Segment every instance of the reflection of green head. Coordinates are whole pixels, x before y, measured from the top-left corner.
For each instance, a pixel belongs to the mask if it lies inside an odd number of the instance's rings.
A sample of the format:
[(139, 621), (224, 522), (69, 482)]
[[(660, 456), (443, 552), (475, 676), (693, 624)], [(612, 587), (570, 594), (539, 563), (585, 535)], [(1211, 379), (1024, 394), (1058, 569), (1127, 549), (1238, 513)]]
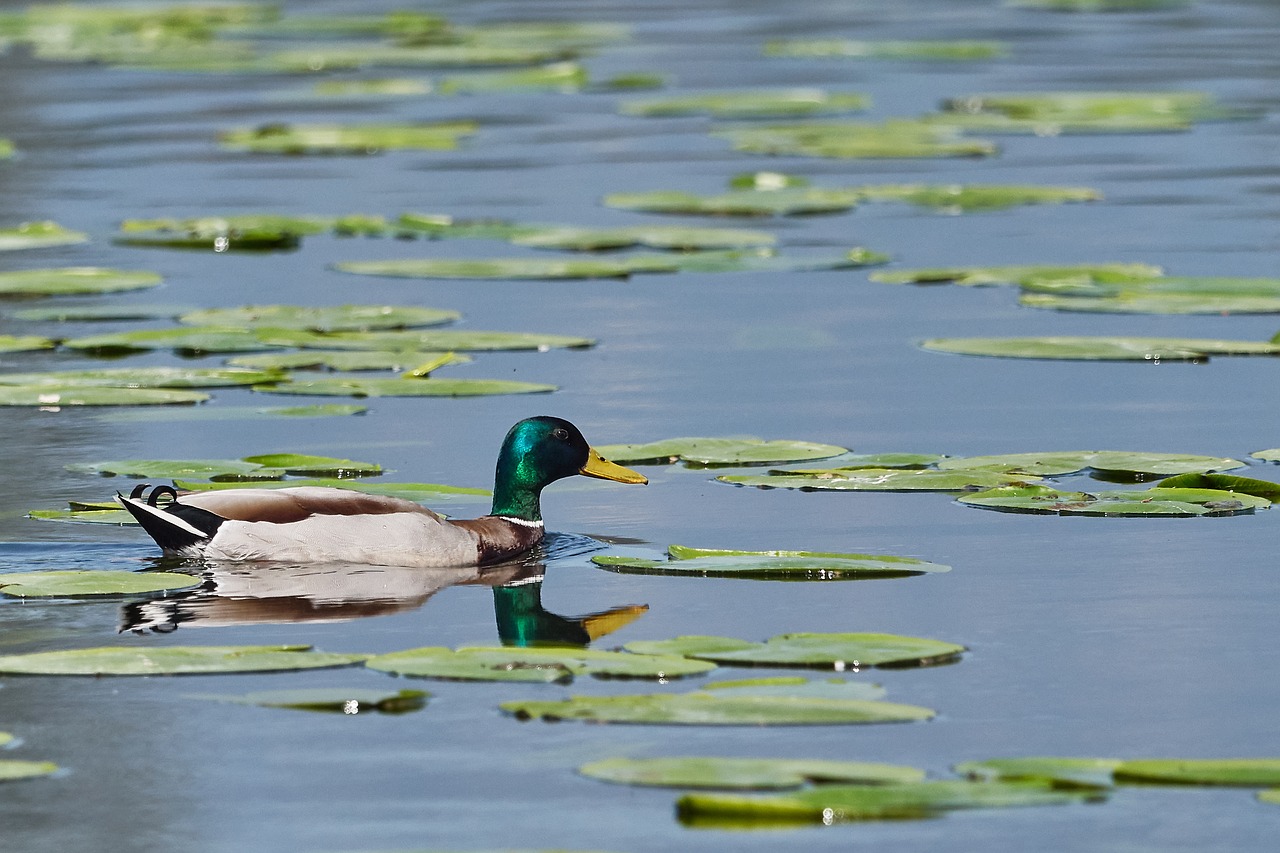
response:
[(576, 474), (581, 474), (628, 483), (648, 482), (641, 474), (603, 460), (589, 445), (578, 429), (572, 423), (559, 418), (542, 416), (523, 420), (511, 428), (504, 441), (498, 457), (491, 514), (512, 517), (530, 521), (541, 520), (539, 493), (547, 485), (559, 479)]
[(575, 617), (563, 617), (543, 609), (541, 600), (542, 580), (493, 587), (495, 614), (499, 636), (503, 645), (525, 647), (541, 645), (585, 647), (592, 641), (628, 624), (648, 610), (647, 605), (627, 605), (596, 613)]

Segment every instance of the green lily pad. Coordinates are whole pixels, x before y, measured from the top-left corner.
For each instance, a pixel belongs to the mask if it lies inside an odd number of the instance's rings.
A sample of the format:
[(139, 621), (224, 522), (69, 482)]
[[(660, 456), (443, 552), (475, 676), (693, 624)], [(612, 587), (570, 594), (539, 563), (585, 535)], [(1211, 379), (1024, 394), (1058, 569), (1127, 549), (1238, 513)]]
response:
[(315, 83), (309, 91), (311, 95), (323, 98), (356, 98), (417, 97), (431, 94), (436, 89), (429, 81), (412, 78), (384, 78), (382, 79), (350, 80), (331, 80)]
[(163, 279), (158, 274), (146, 271), (133, 271), (91, 267), (71, 267), (0, 272), (0, 296), (39, 296), (86, 295), (127, 291), (150, 288), (159, 285)]
[(0, 782), (15, 781), (51, 775), (59, 769), (57, 765), (51, 762), (43, 762), (5, 759), (0, 761)]
[(685, 794), (677, 803), (677, 811), (682, 821), (694, 825), (739, 829), (803, 823), (827, 824), (858, 820), (925, 819), (950, 810), (970, 808), (993, 808), (1077, 803), (1086, 798), (1097, 799), (1102, 794), (1058, 790), (1032, 782), (973, 782), (948, 780), (884, 785), (824, 785), (796, 793), (759, 797), (712, 794)]
[(273, 214), (241, 214), (224, 216), (209, 216), (185, 219), (125, 219), (120, 226), (120, 232), (113, 240), (118, 244), (145, 247), (211, 250), (219, 252), (289, 250), (297, 248), (303, 236), (320, 234), (334, 226), (330, 218), (282, 216)]
[(441, 94), (471, 94), (501, 92), (535, 91), (578, 92), (587, 85), (589, 78), (587, 70), (577, 62), (561, 61), (527, 69), (450, 75), (439, 81), (438, 89)]
[(665, 641), (634, 641), (625, 645), (628, 651), (650, 654), (679, 654), (723, 664), (740, 665), (798, 666), (832, 668), (841, 671), (877, 666), (924, 666), (955, 662), (965, 650), (963, 646), (935, 640), (876, 633), (790, 633), (776, 636), (762, 643), (719, 637), (685, 636)]
[(316, 350), (305, 350), (296, 352), (275, 352), (233, 357), (227, 363), (236, 366), (261, 369), (326, 369), (338, 371), (388, 370), (403, 371), (425, 363), (437, 362), (437, 368), (449, 364), (464, 364), (472, 360), (469, 356), (451, 353), (412, 351)]
[(26, 386), (0, 385), (0, 406), (34, 406), (50, 409), (72, 406), (115, 406), (189, 404), (204, 402), (209, 399), (209, 395), (201, 392), (182, 389), (115, 387), (67, 384), (63, 385), (38, 384)]
[(1040, 781), (1060, 787), (1107, 788), (1114, 784), (1113, 772), (1123, 763), (1117, 759), (1045, 757), (1017, 757), (965, 762), (957, 765), (953, 768), (959, 774), (982, 781)]
[(1280, 805), (1280, 788), (1274, 788), (1263, 791), (1260, 791), (1256, 796), (1259, 801), (1264, 803)]
[(290, 453), (280, 453), (243, 457), (244, 462), (258, 465), (265, 468), (280, 469), (291, 475), (314, 476), (326, 476), (340, 478), (381, 474), (383, 470), (381, 466), (375, 463), (361, 462), (349, 459)]
[(1242, 493), (1212, 489), (1158, 488), (1135, 491), (1063, 492), (1044, 486), (1009, 486), (958, 497), (959, 502), (980, 508), (1027, 513), (1116, 517), (1133, 516), (1165, 516), (1180, 517), (1236, 515), (1270, 507), (1271, 500)]
[(71, 385), (85, 387), (97, 386), (123, 388), (208, 388), (242, 386), (274, 381), (285, 378), (281, 371), (240, 368), (197, 368), (162, 366), (141, 367), (58, 371), (42, 373), (0, 374), (0, 385), (51, 386)]
[(724, 680), (705, 683), (700, 689), (715, 692), (721, 695), (778, 696), (797, 698), (850, 699), (873, 700), (883, 699), (887, 693), (881, 685), (865, 682), (834, 678), (812, 680), (802, 676), (774, 676), (770, 677)]
[(168, 591), (193, 587), (200, 583), (199, 579), (188, 574), (158, 572), (96, 571), (69, 571), (41, 571), (0, 574), (0, 594), (13, 597), (64, 597), (128, 595)]
[(104, 355), (125, 354), (160, 349), (172, 349), (179, 354), (193, 356), (215, 353), (255, 352), (277, 348), (275, 344), (265, 342), (258, 330), (240, 327), (193, 327), (153, 329), (103, 334), (67, 340), (62, 343), (66, 348)]
[(1233, 492), (1265, 498), (1273, 502), (1280, 500), (1280, 484), (1269, 481), (1218, 473), (1185, 473), (1162, 480), (1160, 484), (1161, 488), (1209, 489)]
[(1280, 448), (1272, 448), (1258, 451), (1250, 454), (1251, 457), (1262, 461), (1273, 462), (1280, 462)]
[(1236, 341), (1215, 339), (1123, 337), (1049, 336), (1045, 337), (1001, 338), (936, 338), (922, 341), (921, 346), (927, 350), (964, 355), (1049, 360), (1117, 361), (1204, 361), (1215, 355), (1280, 355), (1280, 344), (1255, 341)]
[(834, 457), (846, 453), (846, 449), (838, 446), (791, 440), (765, 440), (748, 438), (684, 437), (639, 444), (625, 444), (603, 445), (597, 448), (605, 458), (622, 463), (642, 463), (669, 464), (678, 460), (699, 465), (746, 465), (791, 462)]
[(1083, 281), (1089, 283), (1155, 278), (1163, 275), (1163, 270), (1156, 266), (1138, 263), (1105, 263), (1061, 266), (1050, 265), (976, 266), (942, 267), (872, 272), (869, 277), (873, 281), (896, 284), (954, 284), (966, 286), (981, 286), (1007, 284), (1024, 285), (1036, 282), (1068, 281), (1074, 284)]
[(611, 677), (667, 679), (700, 674), (715, 668), (714, 664), (690, 660), (680, 656), (630, 654), (571, 648), (534, 647), (530, 648), (463, 648), (456, 651), (441, 647), (426, 647), (371, 657), (365, 665), (376, 670), (420, 677), (466, 680), (535, 682), (569, 682), (578, 674)]
[(171, 479), (183, 477), (218, 478), (245, 478), (260, 470), (263, 466), (257, 463), (243, 460), (201, 459), (197, 460), (117, 460), (88, 463), (76, 463), (65, 466), (68, 470), (78, 473), (148, 479)]
[(492, 219), (460, 219), (444, 214), (405, 212), (396, 219), (396, 226), (408, 233), (425, 235), (431, 238), (460, 238), (510, 240), (529, 231), (538, 231), (538, 227), (515, 223), (508, 220)]
[(72, 509), (32, 510), (27, 513), (27, 517), (34, 520), (76, 523), (88, 523), (107, 524), (117, 526), (138, 524), (131, 514), (122, 509), (106, 510), (89, 510), (73, 508)]
[(317, 396), (386, 397), (460, 397), (539, 393), (548, 393), (557, 390), (557, 386), (508, 380), (478, 379), (408, 379), (404, 378), (376, 379), (356, 377), (327, 377), (316, 379), (298, 379), (283, 383), (254, 386), (254, 390), (262, 393)]
[(997, 152), (995, 144), (985, 140), (960, 137), (954, 129), (911, 120), (892, 120), (881, 123), (838, 122), (779, 125), (756, 128), (733, 128), (714, 132), (713, 135), (729, 140), (736, 150), (760, 154), (793, 155), (848, 159), (974, 157), (989, 156)]
[(10, 733), (0, 731), (0, 747), (4, 747), (11, 743), (14, 739), (14, 736)]
[(940, 469), (994, 470), (1006, 473), (1051, 476), (1074, 473), (1089, 468), (1111, 474), (1146, 475), (1161, 477), (1187, 473), (1208, 473), (1244, 467), (1244, 463), (1230, 458), (1168, 453), (1109, 451), (1076, 451), (1068, 452), (1025, 453), (949, 458), (937, 464)]
[(1221, 106), (1209, 93), (1192, 91), (1057, 91), (1059, 92), (977, 93), (948, 100), (944, 106), (949, 111), (971, 114), (992, 113), (1015, 119), (1076, 125), (1085, 125), (1090, 122), (1132, 122), (1140, 130), (1147, 121), (1177, 120), (1189, 123), (1200, 121), (1237, 117), (1240, 112)]
[(1024, 283), (1020, 303), (1029, 307), (1078, 312), (1105, 313), (1196, 314), (1252, 314), (1280, 312), (1280, 278), (1158, 277), (1153, 278), (1104, 282), (1049, 281)]
[(889, 452), (874, 454), (852, 454), (842, 457), (840, 461), (840, 470), (852, 470), (858, 468), (918, 469), (927, 468), (936, 464), (947, 457), (937, 454), (924, 454)]
[(313, 652), (305, 645), (278, 645), (274, 646), (198, 646), (98, 647), (0, 656), (0, 672), (7, 674), (117, 676), (266, 672), (347, 666), (363, 661), (367, 655)]
[(548, 721), (581, 720), (596, 722), (672, 725), (833, 725), (921, 721), (932, 718), (936, 713), (923, 707), (878, 701), (807, 698), (767, 695), (756, 696), (716, 691), (698, 691), (684, 694), (667, 693), (640, 695), (574, 696), (562, 701), (519, 700), (502, 703), (501, 710), (520, 719), (540, 718)]
[(908, 766), (865, 762), (812, 759), (764, 759), (701, 757), (614, 758), (588, 763), (577, 768), (580, 774), (603, 781), (620, 784), (657, 787), (777, 790), (798, 788), (812, 782), (823, 783), (846, 782), (869, 784), (915, 782), (924, 780), (924, 771)]
[(845, 39), (816, 39), (812, 40), (779, 40), (767, 42), (764, 47), (765, 56), (801, 58), (896, 59), (932, 61), (968, 61), (1000, 58), (1007, 54), (1006, 44), (997, 41), (940, 40), (865, 41)]
[(218, 137), (224, 147), (258, 153), (289, 154), (371, 154), (389, 150), (452, 150), (458, 147), (462, 138), (473, 134), (479, 127), (473, 121), (429, 124), (343, 125), (333, 124), (296, 125), (274, 124), (225, 132)]
[(339, 713), (350, 715), (374, 712), (388, 714), (398, 714), (420, 710), (425, 707), (430, 694), (419, 690), (382, 691), (363, 688), (305, 688), (257, 691), (241, 695), (202, 695), (197, 697), (223, 702), (263, 707)]
[(1102, 194), (1095, 189), (1083, 187), (1026, 186), (1012, 185), (936, 185), (909, 184), (905, 185), (871, 185), (857, 188), (862, 198), (869, 201), (897, 201), (952, 211), (995, 210), (1030, 204), (1052, 204), (1095, 201), (1102, 199)]
[(0, 335), (0, 353), (32, 352), (52, 349), (56, 347), (56, 341), (38, 336), (22, 336)]
[[(12, 158), (16, 150), (11, 140), (0, 137), (0, 160)], [(3, 50), (3, 42), (0, 42), (0, 50)]]
[(829, 553), (805, 551), (737, 551), (689, 548), (672, 544), (668, 550), (669, 560), (651, 560), (622, 556), (604, 555), (592, 557), (592, 562), (611, 571), (642, 574), (688, 575), (706, 577), (732, 577), (783, 580), (831, 580), (873, 577), (902, 577), (929, 572), (948, 572), (950, 567), (909, 558), (884, 555)]
[(0, 251), (7, 251), (44, 248), (76, 244), (87, 242), (89, 238), (87, 234), (70, 230), (50, 221), (20, 223), (16, 228), (0, 229)]
[(870, 98), (864, 94), (852, 92), (831, 92), (816, 88), (794, 88), (790, 89), (745, 90), (740, 91), (630, 100), (621, 105), (621, 112), (628, 115), (650, 116), (708, 115), (719, 118), (770, 118), (834, 114), (861, 111), (870, 107)]
[[(285, 480), (254, 482), (254, 488), (277, 488), (310, 486), (340, 488), (363, 493), (404, 498), (422, 503), (472, 497), (488, 497), (492, 494), (490, 490), (429, 483), (409, 483), (375, 482), (335, 478), (308, 478)], [(245, 487), (242, 482), (204, 482), (173, 478), (174, 486), (180, 490), (202, 491)]]
[(854, 468), (819, 469), (771, 472), (763, 475), (720, 475), (716, 480), (734, 485), (762, 488), (784, 488), (817, 491), (968, 491), (1020, 484), (1039, 479), (1031, 476), (1010, 475), (984, 470), (885, 469)]
[(260, 305), (218, 309), (206, 309), (187, 313), (178, 318), (181, 323), (194, 326), (252, 327), (308, 329), (320, 332), (395, 329), (442, 325), (459, 320), (460, 312), (408, 306), (366, 305), (348, 305), (324, 307), (314, 307), (279, 305)]
[(637, 226), (621, 228), (605, 229), (562, 227), (550, 227), (516, 235), (511, 242), (531, 247), (577, 251), (613, 250), (640, 246), (687, 251), (765, 247), (774, 245), (778, 239), (768, 232), (752, 230), (715, 228), (692, 228), (668, 226)]
[(128, 321), (162, 319), (174, 319), (189, 308), (177, 306), (132, 304), (126, 305), (107, 304), (102, 305), (57, 305), (29, 308), (8, 312), (7, 317), (30, 322), (85, 322)]
[(676, 190), (663, 190), (639, 193), (618, 193), (605, 196), (602, 202), (608, 207), (654, 213), (714, 216), (740, 216), (753, 217), (839, 213), (854, 209), (861, 199), (860, 193), (852, 189), (830, 189), (802, 186), (763, 190), (734, 190), (723, 194), (702, 195)]
[[(641, 271), (628, 259), (563, 260), (559, 259), (529, 258), (459, 259), (440, 258), (436, 259), (400, 259), (381, 261), (335, 263), (334, 268), (343, 272), (374, 276), (438, 279), (511, 279), (544, 280), (567, 279), (624, 278)], [(676, 271), (673, 262), (665, 271)]]
[(1177, 784), (1184, 785), (1215, 785), (1259, 787), (1280, 785), (1280, 758), (1237, 758), (1233, 759), (1150, 759), (1122, 761), (1114, 772), (1116, 782)]
[(479, 43), (475, 44), (434, 44), (420, 45), (358, 44), (327, 46), (314, 46), (305, 50), (288, 50), (275, 52), (257, 65), (259, 69), (298, 73), (386, 67), (403, 68), (444, 68), (502, 66), (526, 66), (574, 59), (578, 51), (570, 48), (554, 45)]

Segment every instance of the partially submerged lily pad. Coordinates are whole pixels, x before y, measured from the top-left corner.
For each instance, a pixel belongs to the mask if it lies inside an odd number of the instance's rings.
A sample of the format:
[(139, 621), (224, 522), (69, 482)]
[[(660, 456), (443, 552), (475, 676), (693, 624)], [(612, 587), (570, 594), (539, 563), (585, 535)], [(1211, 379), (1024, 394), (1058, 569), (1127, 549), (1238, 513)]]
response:
[(615, 250), (639, 246), (687, 251), (765, 247), (774, 245), (778, 240), (772, 233), (755, 230), (716, 228), (696, 228), (651, 225), (613, 228), (548, 227), (530, 230), (512, 237), (512, 242), (529, 247), (579, 251)]
[(65, 466), (68, 470), (79, 473), (136, 478), (171, 479), (182, 477), (198, 477), (206, 479), (243, 479), (251, 476), (264, 466), (257, 463), (244, 460), (218, 459), (198, 459), (194, 460), (114, 460), (89, 463), (75, 463)]
[(1189, 125), (1201, 121), (1240, 117), (1241, 112), (1219, 105), (1210, 93), (1193, 91), (1059, 91), (1055, 92), (977, 93), (948, 100), (945, 104), (947, 111), (964, 114), (995, 114), (1011, 119), (1059, 127), (1064, 131), (1089, 129), (1092, 123), (1107, 131), (1130, 127), (1139, 131), (1152, 129), (1153, 124), (1165, 123)]
[(1, 759), (0, 764), (0, 782), (8, 782), (41, 777), (51, 775), (59, 769), (58, 765), (51, 762)]
[(22, 223), (14, 228), (0, 229), (0, 251), (35, 249), (77, 244), (87, 242), (89, 238), (87, 234), (67, 229), (52, 221)]
[(69, 267), (0, 272), (0, 296), (35, 296), (87, 295), (128, 291), (155, 287), (161, 283), (162, 277), (154, 272), (122, 270), (93, 267)]
[(0, 594), (13, 597), (66, 597), (130, 595), (170, 591), (189, 588), (200, 584), (200, 579), (186, 574), (163, 572), (152, 572), (55, 570), (0, 574)]
[(605, 458), (622, 463), (644, 463), (669, 464), (678, 460), (697, 465), (748, 465), (793, 462), (834, 457), (847, 452), (843, 447), (796, 440), (764, 440), (752, 438), (683, 437), (638, 444), (603, 445), (597, 448)]
[(33, 385), (20, 386), (0, 385), (0, 406), (33, 406), (50, 409), (57, 409), (62, 407), (191, 404), (205, 402), (210, 396), (202, 392), (181, 389), (114, 387), (92, 385), (54, 384), (41, 383)]
[(32, 352), (52, 349), (56, 347), (56, 341), (38, 336), (22, 336), (0, 335), (0, 353)]
[(1230, 458), (1170, 453), (1113, 451), (1038, 452), (949, 458), (938, 463), (938, 469), (992, 470), (1006, 473), (1051, 476), (1075, 473), (1090, 468), (1112, 476), (1125, 475), (1140, 478), (1148, 476), (1163, 477), (1187, 473), (1206, 473), (1242, 468), (1245, 463)]
[(886, 634), (866, 633), (791, 633), (776, 636), (762, 643), (715, 636), (685, 636), (663, 641), (634, 641), (625, 645), (626, 650), (648, 654), (677, 654), (727, 665), (768, 666), (794, 666), (832, 668), (841, 671), (877, 666), (925, 666), (955, 662), (965, 650), (964, 646), (935, 640)]
[(655, 213), (715, 216), (744, 216), (753, 217), (839, 213), (853, 209), (862, 197), (853, 189), (834, 189), (800, 186), (766, 190), (740, 189), (718, 194), (703, 195), (677, 190), (661, 190), (648, 192), (611, 194), (604, 197), (603, 202), (607, 207)]
[(870, 201), (898, 201), (950, 211), (998, 210), (1016, 206), (1034, 204), (1053, 204), (1096, 201), (1103, 197), (1099, 191), (1086, 187), (1072, 187), (1017, 185), (988, 185), (966, 184), (942, 185), (907, 184), (903, 185), (870, 185), (857, 188), (861, 198)]
[(642, 116), (708, 115), (719, 118), (767, 118), (835, 114), (865, 110), (870, 106), (870, 98), (864, 94), (853, 92), (832, 92), (817, 88), (750, 90), (630, 100), (620, 106), (624, 114)]
[(218, 139), (224, 147), (261, 153), (286, 154), (371, 154), (389, 150), (415, 149), (420, 150), (452, 150), (458, 147), (462, 138), (473, 134), (478, 128), (477, 124), (465, 121), (430, 124), (343, 125), (333, 124), (294, 125), (274, 124), (225, 132)]
[(774, 471), (761, 475), (720, 475), (716, 480), (734, 485), (762, 488), (782, 488), (815, 491), (970, 491), (1024, 483), (1039, 479), (1033, 476), (1011, 475), (985, 470), (888, 469), (855, 467), (851, 468), (819, 469), (788, 471)]
[(581, 64), (573, 61), (562, 61), (545, 64), (537, 67), (506, 71), (497, 71), (449, 75), (439, 81), (438, 89), (441, 94), (471, 94), (497, 92), (546, 91), (569, 93), (580, 91), (588, 84), (589, 74)]
[(306, 645), (279, 645), (275, 646), (122, 646), (87, 648), (0, 656), (0, 673), (35, 675), (130, 676), (262, 672), (324, 668), (352, 665), (366, 659), (366, 655), (325, 653), (312, 651)]
[(452, 353), (413, 351), (343, 350), (316, 350), (312, 349), (293, 352), (275, 352), (233, 357), (227, 361), (229, 365), (262, 369), (325, 369), (337, 371), (389, 370), (400, 371), (408, 370), (427, 363), (432, 363), (437, 368), (452, 364), (462, 364), (472, 361), (469, 356)]
[(320, 332), (380, 330), (436, 326), (454, 322), (461, 317), (460, 312), (411, 306), (371, 305), (346, 305), (322, 307), (281, 305), (257, 305), (232, 308), (206, 309), (185, 313), (178, 320), (186, 325), (201, 326), (288, 328), (306, 329)]
[(1104, 282), (1154, 278), (1164, 275), (1161, 267), (1139, 263), (1103, 263), (1101, 264), (1053, 265), (963, 266), (880, 271), (872, 272), (869, 277), (873, 281), (897, 284), (954, 284), (968, 286), (979, 286), (1009, 284), (1018, 285), (1049, 281), (1065, 281), (1075, 284), (1089, 284)]
[(1105, 788), (1114, 784), (1113, 772), (1122, 762), (1117, 759), (1038, 757), (1016, 757), (964, 762), (956, 765), (953, 769), (959, 774), (982, 781), (1038, 781), (1052, 784), (1057, 787)]
[(129, 512), (122, 509), (102, 509), (78, 507), (73, 507), (69, 509), (32, 510), (27, 513), (27, 517), (33, 520), (78, 523), (107, 524), (117, 526), (138, 524)]
[(420, 710), (425, 707), (430, 694), (420, 690), (383, 691), (364, 688), (301, 688), (249, 692), (241, 695), (203, 695), (196, 697), (222, 702), (263, 707), (339, 713), (350, 715), (365, 713), (399, 714)]
[(280, 348), (274, 344), (266, 342), (258, 330), (242, 327), (220, 326), (193, 326), (179, 328), (151, 329), (103, 334), (70, 339), (63, 342), (63, 347), (103, 355), (117, 355), (159, 349), (171, 349), (182, 355), (199, 355), (218, 353), (253, 352)]
[(1028, 757), (1024, 758), (1004, 758), (967, 762), (956, 766), (956, 771), (977, 778), (992, 780), (1040, 780), (1060, 785), (1108, 787), (1117, 784), (1152, 784), (1265, 787), (1280, 785), (1280, 758), (1187, 759), (1183, 758), (1136, 759), (1050, 757)]
[(376, 670), (420, 677), (483, 681), (568, 682), (578, 675), (610, 677), (667, 679), (700, 674), (715, 668), (714, 664), (690, 660), (680, 656), (631, 654), (571, 648), (534, 647), (528, 648), (461, 648), (456, 651), (440, 647), (426, 647), (376, 656), (366, 661), (366, 666)]
[(342, 478), (382, 474), (383, 469), (379, 464), (341, 458), (292, 453), (278, 453), (251, 456), (242, 458), (244, 462), (261, 466), (264, 468), (281, 470), (290, 475), (311, 476), (324, 476)]
[(738, 551), (688, 548), (674, 545), (668, 549), (669, 560), (654, 560), (612, 555), (593, 556), (592, 562), (611, 571), (627, 573), (808, 581), (887, 577), (903, 577), (929, 572), (946, 572), (950, 567), (911, 558), (897, 556), (796, 551)]
[(1131, 516), (1161, 516), (1182, 517), (1236, 515), (1270, 507), (1271, 500), (1242, 493), (1212, 489), (1164, 488), (1131, 491), (1065, 492), (1044, 486), (1029, 485), (997, 488), (959, 497), (959, 502), (980, 508), (1027, 513), (1118, 517)]
[(1090, 281), (1056, 280), (1024, 282), (1020, 303), (1029, 307), (1078, 312), (1105, 313), (1196, 314), (1245, 314), (1280, 313), (1280, 278), (1174, 277), (1170, 276), (1108, 281)]
[(219, 368), (197, 368), (166, 366), (146, 366), (142, 367), (55, 371), (40, 373), (0, 374), (0, 385), (51, 386), (63, 386), (68, 385), (84, 387), (97, 386), (123, 388), (208, 388), (242, 386), (274, 381), (284, 378), (284, 374), (280, 371), (231, 367)]
[(1080, 336), (1049, 336), (1043, 337), (973, 338), (935, 338), (922, 341), (921, 346), (927, 350), (957, 354), (1006, 358), (1091, 361), (1180, 361), (1201, 362), (1217, 355), (1280, 355), (1280, 344), (1257, 341), (1238, 341), (1214, 339)]
[(581, 720), (596, 722), (669, 725), (832, 725), (921, 721), (932, 718), (936, 713), (927, 708), (880, 701), (803, 698), (769, 695), (754, 696), (722, 691), (697, 691), (683, 694), (667, 693), (641, 695), (573, 696), (561, 701), (522, 700), (505, 702), (500, 706), (503, 711), (521, 719), (539, 718), (550, 721)]
[(1274, 502), (1280, 499), (1280, 485), (1274, 482), (1226, 474), (1212, 473), (1186, 473), (1164, 479), (1160, 484), (1161, 488), (1212, 489), (1239, 493), (1268, 499)]
[(312, 379), (294, 379), (288, 382), (259, 385), (252, 389), (262, 393), (316, 396), (385, 397), (465, 397), (515, 394), (548, 393), (557, 390), (557, 386), (509, 380), (479, 379), (390, 378), (382, 379), (347, 376)]
[(655, 758), (613, 758), (589, 763), (579, 767), (578, 772), (588, 777), (612, 783), (654, 787), (775, 790), (799, 788), (808, 783), (850, 783), (879, 784), (923, 781), (925, 772), (908, 766), (865, 762), (812, 759), (760, 759), (687, 756)]
[(587, 348), (595, 345), (595, 339), (563, 335), (459, 329), (439, 329), (320, 334), (302, 330), (273, 330), (259, 330), (258, 337), (266, 348), (340, 349), (374, 351), (503, 351), (569, 349)]
[(989, 156), (997, 152), (995, 144), (982, 139), (963, 138), (952, 128), (911, 120), (891, 120), (881, 123), (838, 122), (777, 125), (764, 127), (734, 128), (716, 131), (713, 135), (729, 140), (736, 150), (761, 154), (794, 155), (849, 159), (878, 158), (928, 158)]
[(222, 216), (207, 216), (185, 219), (126, 219), (120, 225), (120, 233), (113, 239), (117, 244), (146, 247), (211, 250), (219, 252), (289, 250), (297, 248), (303, 236), (322, 233), (334, 226), (331, 218), (287, 216), (272, 214), (239, 214)]

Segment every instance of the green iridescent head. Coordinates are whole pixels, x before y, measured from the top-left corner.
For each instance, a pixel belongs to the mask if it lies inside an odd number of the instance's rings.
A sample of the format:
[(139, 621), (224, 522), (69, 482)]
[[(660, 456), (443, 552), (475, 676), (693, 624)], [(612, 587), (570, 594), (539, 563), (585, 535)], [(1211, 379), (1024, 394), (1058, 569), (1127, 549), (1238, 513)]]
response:
[(539, 497), (541, 490), (547, 485), (559, 479), (577, 474), (625, 483), (647, 483), (647, 478), (636, 472), (603, 459), (589, 444), (573, 424), (560, 418), (541, 416), (520, 421), (508, 432), (498, 456), (493, 502), (491, 514), (535, 521), (541, 520)]

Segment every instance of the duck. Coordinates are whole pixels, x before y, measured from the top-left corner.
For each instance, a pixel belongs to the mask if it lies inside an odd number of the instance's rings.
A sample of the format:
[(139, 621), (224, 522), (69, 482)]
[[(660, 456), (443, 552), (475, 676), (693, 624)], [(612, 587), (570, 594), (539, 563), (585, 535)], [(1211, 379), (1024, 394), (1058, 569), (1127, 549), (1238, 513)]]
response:
[(509, 430), (498, 453), (491, 513), (475, 519), (448, 519), (413, 501), (334, 487), (240, 488), (182, 493), (171, 486), (140, 484), (128, 496), (117, 492), (117, 499), (168, 557), (222, 561), (266, 561), (295, 564), (342, 563), (429, 568), (481, 566), (504, 562), (529, 551), (545, 538), (540, 499), (543, 487), (566, 477), (580, 475), (628, 484), (647, 484), (646, 476), (602, 458), (571, 422), (557, 417), (541, 416), (521, 420)]

